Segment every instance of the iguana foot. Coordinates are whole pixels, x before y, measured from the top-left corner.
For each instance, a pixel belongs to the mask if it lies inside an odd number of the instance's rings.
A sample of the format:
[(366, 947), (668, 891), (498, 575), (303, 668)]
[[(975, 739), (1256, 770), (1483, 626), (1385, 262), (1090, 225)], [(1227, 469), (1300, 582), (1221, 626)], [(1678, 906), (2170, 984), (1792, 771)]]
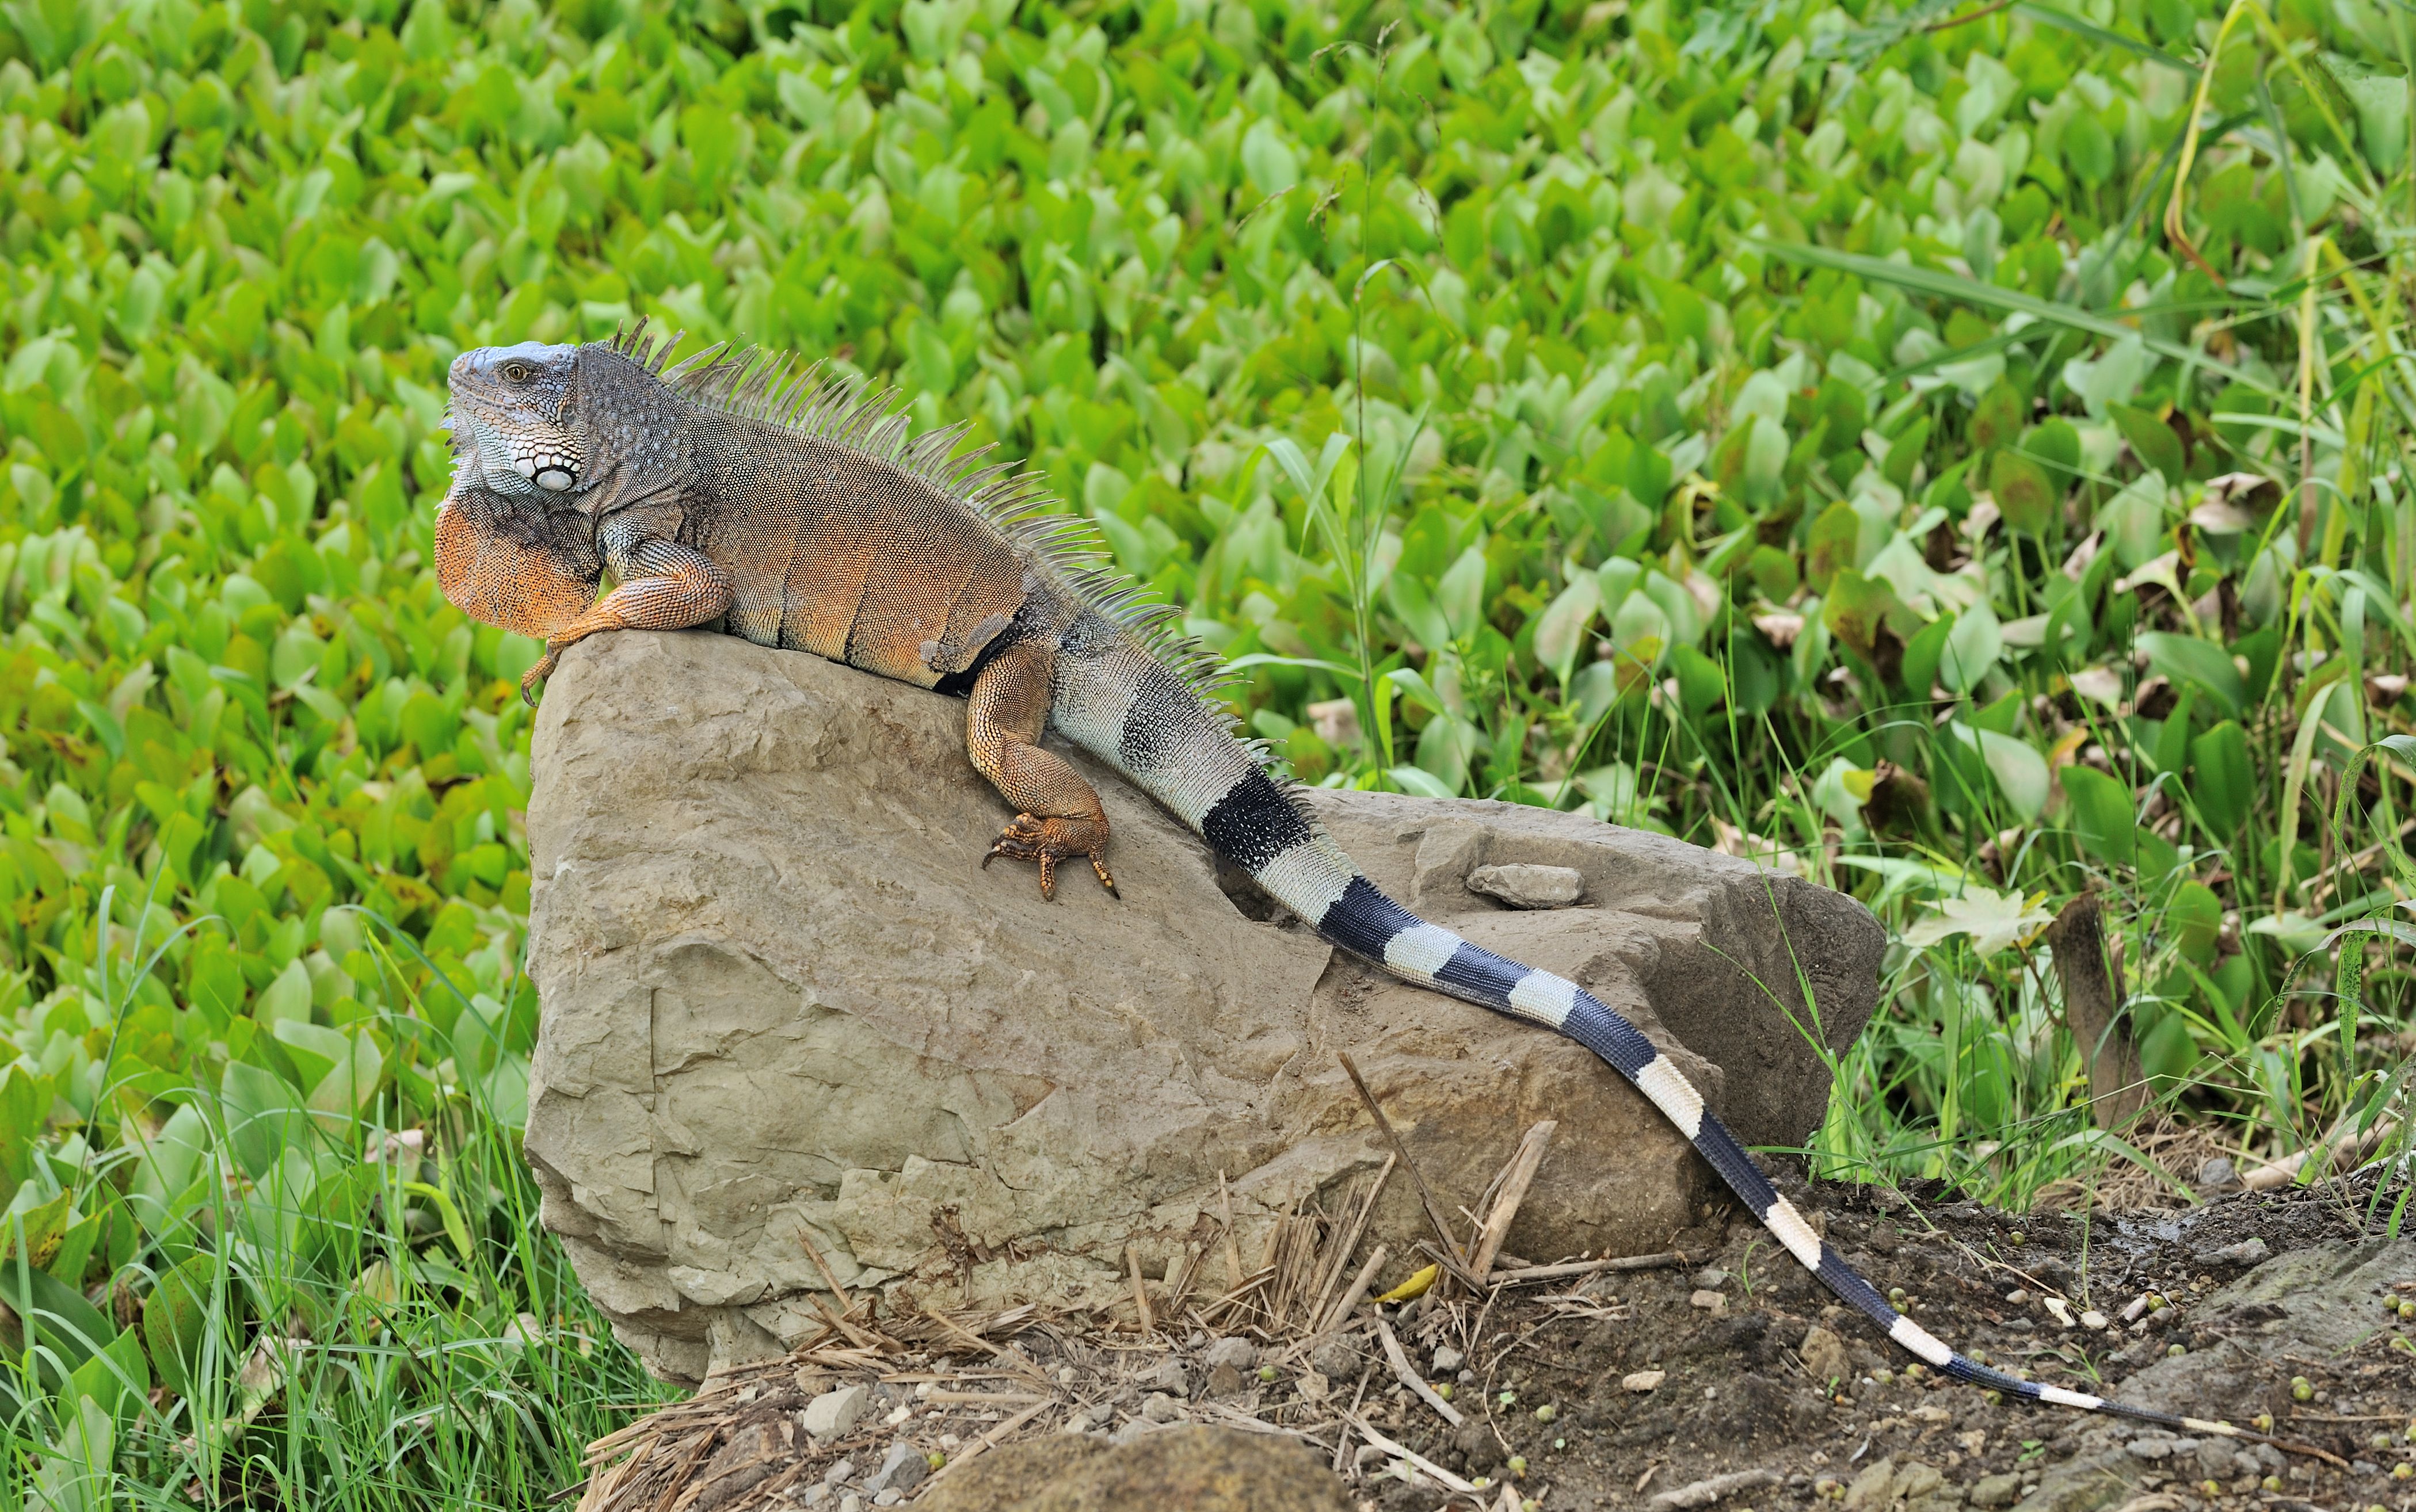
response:
[(533, 709), (537, 703), (537, 687), (553, 672), (559, 654), (550, 646), (539, 660), (523, 673), (520, 681), (521, 694), (525, 704)]
[(1057, 863), (1065, 857), (1086, 857), (1103, 887), (1112, 895), (1120, 896), (1103, 858), (1109, 832), (1104, 818), (1051, 816), (1039, 818), (1030, 814), (1019, 814), (982, 860), (983, 868), (999, 856), (1037, 862), (1043, 899), (1053, 899)]

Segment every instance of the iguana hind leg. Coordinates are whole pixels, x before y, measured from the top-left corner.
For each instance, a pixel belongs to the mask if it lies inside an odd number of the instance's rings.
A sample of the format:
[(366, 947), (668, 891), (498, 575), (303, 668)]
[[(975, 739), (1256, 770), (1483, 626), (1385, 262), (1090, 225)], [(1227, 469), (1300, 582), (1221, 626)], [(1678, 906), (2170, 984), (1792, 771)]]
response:
[(521, 677), (522, 698), (534, 705), (536, 684), (551, 674), (562, 650), (594, 633), (620, 628), (680, 629), (704, 623), (729, 611), (733, 591), (720, 568), (704, 554), (670, 541), (650, 539), (608, 545), (608, 560), (622, 581), (610, 594), (576, 618), (548, 634), (545, 654)]
[(1045, 642), (1028, 639), (998, 651), (977, 675), (970, 692), (967, 742), (973, 763), (1019, 812), (984, 858), (982, 865), (1000, 856), (1038, 863), (1043, 898), (1053, 898), (1057, 862), (1071, 856), (1087, 858), (1103, 886), (1112, 894), (1116, 888), (1104, 860), (1110, 827), (1095, 791), (1066, 761), (1037, 744), (1050, 707), (1054, 650)]

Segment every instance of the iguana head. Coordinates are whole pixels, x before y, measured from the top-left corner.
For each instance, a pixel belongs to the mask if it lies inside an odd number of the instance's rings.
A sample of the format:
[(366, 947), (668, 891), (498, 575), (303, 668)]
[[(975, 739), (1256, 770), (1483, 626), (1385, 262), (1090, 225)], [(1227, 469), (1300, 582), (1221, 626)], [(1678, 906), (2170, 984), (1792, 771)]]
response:
[(579, 347), (524, 342), (514, 346), (474, 349), (457, 356), (449, 370), (450, 420), (459, 472), (506, 498), (539, 499), (574, 490), (589, 470), (579, 434), (576, 374)]

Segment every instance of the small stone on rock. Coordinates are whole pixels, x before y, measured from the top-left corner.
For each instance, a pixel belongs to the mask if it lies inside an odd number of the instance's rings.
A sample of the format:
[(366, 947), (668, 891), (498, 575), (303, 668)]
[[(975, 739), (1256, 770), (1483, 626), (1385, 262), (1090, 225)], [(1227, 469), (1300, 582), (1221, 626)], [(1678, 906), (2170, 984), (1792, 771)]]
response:
[(1211, 1398), (1228, 1398), (1242, 1394), (1246, 1388), (1246, 1381), (1242, 1371), (1230, 1364), (1217, 1364), (1209, 1370), (1206, 1391)]
[(2196, 1172), (2195, 1183), (2199, 1189), (2220, 1190), (2236, 1183), (2236, 1165), (2230, 1159), (2224, 1157), (2213, 1157), (2202, 1162)]
[(1984, 1477), (1971, 1485), (1967, 1495), (1971, 1505), (1987, 1512), (2012, 1505), (2020, 1494), (2020, 1481), (2018, 1476), (2011, 1474), (2000, 1474)]
[(829, 1486), (820, 1483), (816, 1483), (807, 1487), (798, 1496), (803, 1505), (809, 1507), (817, 1506), (829, 1498), (832, 1494)]
[(1448, 1376), (1459, 1370), (1465, 1364), (1465, 1356), (1462, 1351), (1448, 1345), (1441, 1345), (1435, 1349), (1432, 1358), (1433, 1370), (1438, 1376)]
[(2103, 1329), (2107, 1326), (2109, 1321), (2104, 1313), (2091, 1310), (2086, 1310), (2080, 1315), (2080, 1321), (2083, 1326), (2092, 1329)]
[(854, 1477), (857, 1468), (851, 1459), (841, 1459), (827, 1469), (823, 1478), (823, 1484), (835, 1487)]
[(1712, 1290), (1697, 1290), (1689, 1296), (1690, 1306), (1709, 1311), (1716, 1316), (1724, 1314), (1727, 1308), (1727, 1296), (1722, 1293)]
[(868, 1403), (868, 1391), (862, 1385), (850, 1385), (828, 1391), (818, 1397), (804, 1409), (803, 1426), (813, 1438), (827, 1439), (840, 1436), (851, 1430), (861, 1418)]
[(1360, 1371), (1362, 1360), (1358, 1352), (1348, 1340), (1341, 1339), (1329, 1339), (1313, 1349), (1310, 1355), (1310, 1363), (1313, 1372), (1332, 1380), (1337, 1380), (1355, 1377)]
[(1892, 1458), (1882, 1458), (1863, 1470), (1845, 1490), (1843, 1504), (1848, 1512), (1861, 1512), (1865, 1507), (1884, 1508), (1893, 1499), (1896, 1469)]
[(2152, 1461), (2161, 1460), (2172, 1455), (2175, 1449), (2175, 1441), (2168, 1435), (2148, 1434), (2132, 1440), (2127, 1446), (2128, 1453), (2135, 1458)]
[(1179, 1421), (1185, 1416), (1183, 1405), (1163, 1392), (1152, 1392), (1143, 1403), (1142, 1416), (1150, 1422), (1162, 1424)]
[(2245, 1240), (2203, 1253), (2199, 1258), (2205, 1264), (2248, 1267), (2262, 1264), (2270, 1255), (2270, 1249), (2264, 1238), (2253, 1236)]
[(884, 1489), (875, 1493), (872, 1505), (877, 1507), (886, 1507), (895, 1505), (902, 1501), (902, 1493), (895, 1489)]
[(1584, 893), (1584, 875), (1571, 867), (1525, 863), (1482, 865), (1469, 872), (1465, 882), (1470, 891), (1491, 897), (1518, 909), (1546, 909), (1561, 907), (1577, 903)]
[(878, 1492), (892, 1489), (903, 1492), (918, 1485), (929, 1474), (929, 1463), (925, 1452), (903, 1441), (891, 1445), (879, 1469), (865, 1481), (865, 1489)]
[(1213, 1369), (1221, 1366), (1228, 1366), (1238, 1371), (1245, 1371), (1256, 1367), (1259, 1352), (1246, 1338), (1227, 1337), (1216, 1340), (1207, 1346), (1201, 1356), (1202, 1363)]
[(1816, 1381), (1823, 1385), (1846, 1379), (1851, 1375), (1851, 1364), (1842, 1339), (1832, 1330), (1816, 1325), (1808, 1328), (1799, 1347), (1799, 1352), (1806, 1368)]
[(1189, 1376), (1181, 1359), (1169, 1356), (1140, 1373), (1137, 1384), (1143, 1388), (1160, 1391), (1180, 1397), (1188, 1397)]
[(1695, 1274), (1691, 1284), (1698, 1290), (1719, 1290), (1725, 1287), (1730, 1279), (1729, 1273), (1716, 1267), (1705, 1267)]
[(1666, 1371), (1654, 1370), (1631, 1372), (1623, 1378), (1621, 1386), (1627, 1391), (1638, 1393), (1650, 1392), (1661, 1385), (1666, 1379)]

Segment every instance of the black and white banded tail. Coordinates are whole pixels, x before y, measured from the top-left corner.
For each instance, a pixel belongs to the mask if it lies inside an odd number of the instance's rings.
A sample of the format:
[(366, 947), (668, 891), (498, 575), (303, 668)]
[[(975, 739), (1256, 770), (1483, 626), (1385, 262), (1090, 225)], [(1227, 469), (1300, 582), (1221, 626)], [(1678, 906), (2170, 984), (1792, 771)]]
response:
[(1328, 941), (1407, 980), (1501, 1012), (1550, 1026), (1598, 1055), (1654, 1103), (1796, 1260), (1911, 1355), (1955, 1379), (2031, 1400), (2126, 1417), (2202, 1435), (2254, 1437), (2226, 1424), (2171, 1415), (2017, 1378), (1971, 1360), (1902, 1314), (1835, 1253), (1772, 1184), (1684, 1075), (1623, 1016), (1570, 981), (1499, 956), (1412, 914), (1378, 890), (1188, 689), (1103, 622), (1090, 634), (1080, 623), (1062, 646), (1054, 715), (1063, 733), (1125, 771)]

